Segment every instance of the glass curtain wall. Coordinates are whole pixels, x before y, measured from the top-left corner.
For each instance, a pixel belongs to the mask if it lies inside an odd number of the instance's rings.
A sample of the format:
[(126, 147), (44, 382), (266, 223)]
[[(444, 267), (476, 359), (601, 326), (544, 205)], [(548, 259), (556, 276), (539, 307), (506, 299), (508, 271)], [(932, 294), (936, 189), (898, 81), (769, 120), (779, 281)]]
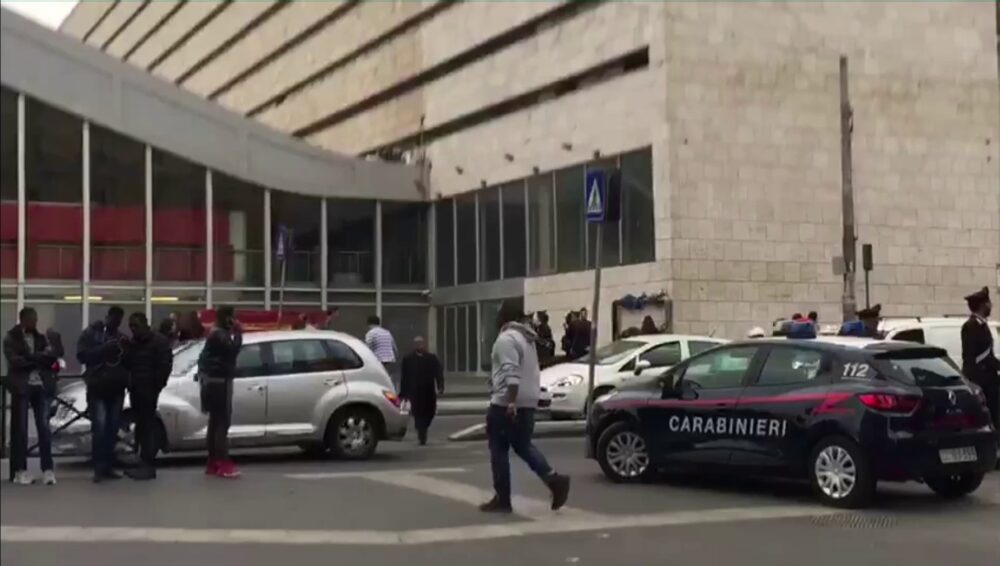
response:
[(153, 277), (154, 281), (191, 285), (204, 285), (206, 278), (206, 228), (207, 218), (205, 206), (205, 168), (166, 152), (153, 150), (153, 189), (152, 193), (153, 211)]
[[(81, 281), (83, 272), (82, 141), (82, 120), (28, 98), (25, 107), (26, 259), (26, 278), (32, 280)], [(92, 246), (96, 246), (97, 240), (92, 240)]]
[(263, 290), (265, 282), (264, 271), (265, 260), (264, 239), (264, 200), (265, 190), (261, 187), (223, 174), (213, 173), (212, 221), (213, 225), (213, 284), (223, 286)]
[(146, 228), (145, 191), (145, 146), (141, 143), (104, 128), (92, 124), (90, 131), (91, 181), (90, 185), (91, 267), (91, 281), (126, 282), (145, 282)]
[[(427, 288), (428, 206), (422, 203), (383, 203), (383, 259), (375, 256), (377, 202), (370, 199), (324, 199), (271, 190), (271, 218), (264, 218), (268, 190), (243, 180), (206, 170), (205, 166), (130, 138), (28, 97), (24, 98), (24, 203), (19, 203), (18, 94), (5, 88), (2, 93), (2, 170), (0, 190), (0, 327), (13, 326), (20, 304), (37, 308), (41, 328), (59, 331), (67, 351), (67, 377), (80, 373), (73, 349), (86, 321), (102, 320), (111, 305), (121, 305), (128, 313), (149, 311), (154, 324), (174, 314), (202, 310), (207, 304), (209, 222), (212, 236), (211, 291), (214, 305), (229, 304), (249, 310), (265, 309), (266, 226), (287, 225), (293, 229), (293, 253), (287, 274), (290, 290), (286, 303), (298, 310), (318, 310), (320, 306), (322, 238), (328, 243), (329, 304), (339, 306), (344, 329), (362, 337), (367, 316), (376, 312), (375, 266), (382, 261), (384, 288), (389, 288), (382, 315), (405, 351), (416, 335), (426, 333), (428, 311), (413, 291)], [(463, 309), (463, 366), (470, 372), (477, 360), (475, 308)], [(18, 285), (19, 207), (24, 209), (25, 283)], [(328, 203), (327, 234), (321, 233), (322, 202)], [(89, 240), (84, 231), (84, 212), (89, 209)], [(472, 243), (475, 239), (475, 203), (472, 199)], [(152, 266), (152, 280), (147, 284), (147, 260)], [(90, 285), (83, 285), (87, 269), (91, 275)]]
[[(17, 131), (18, 109), (17, 94), (5, 88), (0, 91), (0, 280), (15, 280), (17, 276), (17, 259), (18, 227), (19, 219), (17, 211), (18, 193), (18, 140)], [(5, 317), (3, 328), (7, 328)]]
[[(322, 199), (314, 197), (276, 191), (271, 191), (271, 214), (272, 248), (276, 248), (280, 231), (285, 229), (288, 236), (289, 251), (285, 260), (285, 285), (291, 287), (320, 287), (321, 213)], [(272, 285), (276, 290), (282, 283), (282, 263), (276, 256), (272, 264)]]
[(382, 202), (382, 284), (387, 287), (415, 288), (422, 289), (427, 287), (428, 223), (428, 205), (421, 203), (402, 203)]
[[(624, 154), (602, 158), (498, 186), (476, 190), (436, 204), (438, 271), (437, 286), (441, 287), (529, 276), (533, 277), (592, 269), (594, 264), (594, 253), (600, 245), (603, 266), (609, 267), (655, 261), (653, 180), (651, 148), (644, 148)], [(596, 238), (597, 227), (585, 221), (584, 183), (587, 172), (594, 170), (620, 173), (622, 196), (622, 219), (617, 223), (603, 225), (600, 243)], [(454, 204), (458, 238), (453, 241), (451, 208)], [(450, 261), (457, 254), (458, 276), (453, 281)]]
[[(375, 228), (376, 204), (373, 200), (329, 198), (327, 202), (327, 230), (329, 287), (334, 288), (373, 288), (375, 283)], [(384, 246), (383, 249), (387, 254), (390, 250)], [(383, 219), (383, 229), (387, 225)]]

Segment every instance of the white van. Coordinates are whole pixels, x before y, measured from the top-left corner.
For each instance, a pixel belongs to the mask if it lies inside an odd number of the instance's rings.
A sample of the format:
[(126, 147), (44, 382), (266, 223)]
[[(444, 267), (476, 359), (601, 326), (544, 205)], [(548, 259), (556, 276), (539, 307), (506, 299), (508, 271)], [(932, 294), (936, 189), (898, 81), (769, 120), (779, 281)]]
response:
[[(962, 360), (961, 327), (969, 318), (956, 316), (952, 317), (889, 318), (881, 320), (879, 328), (886, 340), (899, 340), (931, 345), (945, 349), (956, 364), (961, 368)], [(1000, 345), (1000, 322), (989, 320), (988, 324), (993, 335), (994, 344)]]

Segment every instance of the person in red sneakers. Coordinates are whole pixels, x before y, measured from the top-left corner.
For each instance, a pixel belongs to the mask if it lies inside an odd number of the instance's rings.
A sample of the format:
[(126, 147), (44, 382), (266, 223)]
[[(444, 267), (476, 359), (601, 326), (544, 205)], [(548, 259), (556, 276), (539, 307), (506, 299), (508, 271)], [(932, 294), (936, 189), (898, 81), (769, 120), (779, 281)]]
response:
[(226, 478), (237, 478), (240, 474), (234, 463), (228, 457), (228, 432), (231, 424), (233, 385), (236, 361), (242, 344), (242, 329), (235, 319), (232, 307), (222, 307), (217, 310), (216, 323), (206, 340), (205, 346), (199, 359), (199, 376), (202, 410), (209, 415), (207, 436), (208, 450), (208, 461), (205, 474)]

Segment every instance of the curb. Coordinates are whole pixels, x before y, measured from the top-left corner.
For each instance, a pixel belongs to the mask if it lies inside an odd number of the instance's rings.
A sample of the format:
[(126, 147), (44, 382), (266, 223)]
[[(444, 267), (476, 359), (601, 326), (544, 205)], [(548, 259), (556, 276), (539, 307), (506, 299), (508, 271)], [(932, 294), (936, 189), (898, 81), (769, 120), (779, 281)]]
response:
[[(586, 421), (541, 421), (536, 423), (533, 437), (538, 438), (557, 438), (580, 437), (585, 433)], [(457, 432), (449, 436), (449, 441), (457, 442), (482, 440), (486, 439), (485, 424), (477, 424)]]

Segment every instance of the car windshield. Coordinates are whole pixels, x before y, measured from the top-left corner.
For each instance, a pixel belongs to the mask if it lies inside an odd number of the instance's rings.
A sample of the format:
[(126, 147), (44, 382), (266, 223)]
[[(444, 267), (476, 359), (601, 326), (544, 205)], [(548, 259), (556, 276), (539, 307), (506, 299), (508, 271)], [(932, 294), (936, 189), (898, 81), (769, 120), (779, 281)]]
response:
[(962, 374), (952, 361), (946, 356), (938, 356), (934, 357), (892, 357), (876, 359), (876, 368), (885, 376), (896, 381), (920, 387), (938, 387), (954, 385), (960, 382), (962, 378)]
[(597, 361), (597, 365), (612, 365), (624, 360), (634, 354), (637, 349), (645, 345), (645, 342), (625, 340), (619, 340), (606, 345), (598, 349), (596, 353)]
[(197, 363), (204, 346), (204, 340), (188, 343), (175, 348), (173, 354), (173, 364), (171, 373), (171, 377), (185, 376)]

